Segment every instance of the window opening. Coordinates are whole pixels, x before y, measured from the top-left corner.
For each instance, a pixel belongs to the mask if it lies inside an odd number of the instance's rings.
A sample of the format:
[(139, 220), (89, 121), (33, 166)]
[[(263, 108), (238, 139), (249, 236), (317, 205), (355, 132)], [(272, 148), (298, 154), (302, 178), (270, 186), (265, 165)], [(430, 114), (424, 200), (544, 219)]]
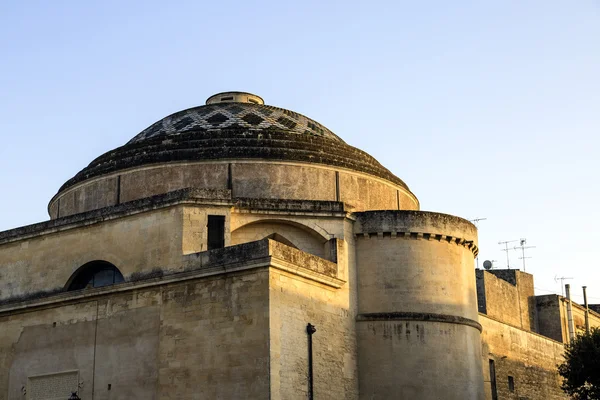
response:
[(124, 280), (123, 276), (117, 268), (111, 263), (104, 261), (94, 261), (85, 265), (79, 269), (69, 285), (68, 290), (78, 290), (88, 288), (95, 288), (107, 286), (123, 282)]
[(509, 390), (512, 392), (514, 392), (515, 388), (514, 380), (513, 376), (508, 376), (508, 382)]
[(498, 398), (496, 380), (495, 362), (492, 358), (491, 360), (490, 358), (489, 363), (490, 380), (491, 388), (492, 400), (498, 400)]
[(209, 215), (208, 218), (208, 250), (223, 248), (225, 243), (225, 216)]

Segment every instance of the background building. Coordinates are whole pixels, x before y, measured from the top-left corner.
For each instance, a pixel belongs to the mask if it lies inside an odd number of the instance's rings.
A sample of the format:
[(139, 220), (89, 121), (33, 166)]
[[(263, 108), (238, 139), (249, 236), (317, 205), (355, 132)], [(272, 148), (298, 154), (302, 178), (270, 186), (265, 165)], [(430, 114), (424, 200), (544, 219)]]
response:
[[(56, 399), (77, 391), (82, 399), (198, 399), (211, 398), (302, 399), (309, 395), (309, 356), (307, 324), (316, 325), (312, 353), (315, 399), (404, 399), (563, 398), (555, 366), (560, 362), (565, 337), (565, 299), (559, 296), (534, 297), (532, 276), (515, 270), (472, 271), (474, 258), (478, 253), (476, 228), (466, 219), (419, 210), (419, 202), (405, 183), (367, 154), (349, 145), (321, 124), (292, 111), (266, 105), (258, 95), (230, 91), (211, 96), (204, 106), (181, 111), (154, 123), (124, 145), (97, 158), (61, 187), (48, 206), (51, 220), (0, 233), (0, 399)], [(573, 305), (579, 330), (583, 310)], [(600, 315), (590, 312), (594, 324), (600, 323)]]

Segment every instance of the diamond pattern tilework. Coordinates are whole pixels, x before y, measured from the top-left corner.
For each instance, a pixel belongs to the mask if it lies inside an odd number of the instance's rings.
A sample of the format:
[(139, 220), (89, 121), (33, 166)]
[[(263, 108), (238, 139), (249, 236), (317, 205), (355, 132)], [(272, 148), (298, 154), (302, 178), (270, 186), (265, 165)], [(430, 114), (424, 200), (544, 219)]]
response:
[(260, 124), (263, 120), (263, 118), (262, 118), (257, 115), (253, 113), (247, 113), (242, 119), (248, 123), (255, 126)]
[(163, 119), (152, 125), (133, 138), (129, 143), (134, 143), (158, 136), (165, 135), (175, 135), (193, 129), (212, 129), (241, 128), (253, 130), (276, 129), (298, 134), (304, 134), (324, 137), (344, 142), (328, 129), (315, 121), (295, 112), (277, 107), (247, 103), (218, 103), (194, 108), (176, 113)]
[(188, 116), (189, 117), (185, 117), (179, 120), (175, 123), (173, 125), (177, 130), (181, 130), (184, 129), (192, 124), (193, 124), (194, 120)]
[(228, 120), (229, 118), (221, 113), (217, 113), (206, 119), (206, 121), (215, 127), (220, 125), (224, 122)]

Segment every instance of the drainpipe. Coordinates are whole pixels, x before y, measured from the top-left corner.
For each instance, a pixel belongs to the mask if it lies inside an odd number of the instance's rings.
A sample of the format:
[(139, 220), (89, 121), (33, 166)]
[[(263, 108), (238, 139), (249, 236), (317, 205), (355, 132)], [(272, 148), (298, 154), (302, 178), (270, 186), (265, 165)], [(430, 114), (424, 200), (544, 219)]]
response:
[(589, 310), (586, 291), (587, 287), (583, 285), (583, 293), (585, 312), (585, 323), (586, 333), (588, 334), (590, 333), (589, 316)]
[(314, 400), (313, 389), (313, 361), (312, 340), (312, 336), (316, 331), (316, 327), (308, 322), (306, 329), (308, 336), (308, 383), (309, 387), (308, 400)]
[(575, 335), (573, 319), (572, 308), (570, 292), (570, 284), (566, 284), (565, 287), (566, 296), (568, 301), (567, 302), (567, 314), (568, 322), (569, 336), (569, 340), (571, 341), (575, 339)]

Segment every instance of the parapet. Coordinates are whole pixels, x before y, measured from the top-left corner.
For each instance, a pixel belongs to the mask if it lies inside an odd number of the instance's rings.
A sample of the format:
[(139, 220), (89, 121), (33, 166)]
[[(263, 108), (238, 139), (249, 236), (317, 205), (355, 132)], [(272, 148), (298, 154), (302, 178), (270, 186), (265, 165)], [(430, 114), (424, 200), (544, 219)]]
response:
[(367, 211), (354, 213), (356, 220), (354, 234), (359, 235), (381, 235), (402, 236), (417, 239), (422, 239), (452, 242), (465, 246), (472, 250), (476, 256), (478, 252), (477, 241), (477, 228), (466, 219), (446, 214), (432, 212), (405, 210), (388, 210), (386, 211)]

